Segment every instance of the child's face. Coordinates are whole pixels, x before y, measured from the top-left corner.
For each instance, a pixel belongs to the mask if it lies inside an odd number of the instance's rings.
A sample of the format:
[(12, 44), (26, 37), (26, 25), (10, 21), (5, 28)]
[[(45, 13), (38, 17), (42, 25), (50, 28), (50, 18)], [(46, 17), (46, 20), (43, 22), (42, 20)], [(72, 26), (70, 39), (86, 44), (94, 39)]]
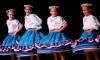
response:
[(88, 7), (82, 7), (83, 14), (86, 16), (88, 16), (90, 12), (90, 11)]
[(30, 7), (25, 7), (24, 11), (25, 11), (26, 14), (30, 14), (32, 12), (32, 8)]
[(13, 19), (14, 17), (14, 13), (15, 12), (11, 11), (7, 13), (8, 18)]
[(57, 9), (56, 8), (52, 8), (50, 11), (50, 13), (52, 16), (56, 16), (57, 14)]

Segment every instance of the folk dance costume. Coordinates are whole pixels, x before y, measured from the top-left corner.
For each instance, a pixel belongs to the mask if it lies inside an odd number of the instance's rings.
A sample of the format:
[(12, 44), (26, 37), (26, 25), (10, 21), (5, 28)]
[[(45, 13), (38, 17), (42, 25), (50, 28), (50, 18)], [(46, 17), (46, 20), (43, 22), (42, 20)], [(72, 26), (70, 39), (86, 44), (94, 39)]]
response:
[(95, 41), (100, 42), (100, 35), (96, 35), (98, 36), (95, 38)]
[(83, 18), (83, 28), (84, 32), (82, 34), (80, 38), (77, 42), (73, 48), (73, 52), (84, 51), (82, 52), (87, 51), (91, 51), (89, 52), (100, 49), (100, 42), (99, 44), (97, 40), (95, 40), (96, 32), (94, 31), (88, 34), (88, 32), (87, 34), (88, 30), (93, 29), (98, 30), (100, 25), (100, 24), (97, 18), (94, 16), (90, 14), (91, 15), (85, 16)]
[(19, 40), (21, 36), (17, 34), (15, 35), (13, 35), (16, 30), (18, 30), (18, 29), (21, 25), (21, 23), (16, 19), (12, 20), (7, 20), (6, 25), (7, 23), (8, 29), (8, 34), (4, 40), (0, 48), (1, 48), (0, 55), (9, 55), (14, 53), (13, 50), (14, 46), (16, 46), (17, 45)]
[[(36, 50), (34, 50), (35, 46), (35, 43), (39, 41), (41, 41), (39, 40), (45, 36), (40, 32), (37, 30), (40, 30), (42, 28), (41, 23), (42, 25), (42, 20), (35, 14), (28, 14), (30, 15), (26, 15), (25, 18), (25, 25), (26, 31), (20, 40), (18, 45), (15, 50), (17, 53), (17, 55), (21, 55), (19, 56), (24, 55), (29, 56), (33, 54), (33, 52), (36, 52)], [(29, 54), (29, 52), (30, 52), (30, 53)]]
[(48, 53), (59, 52), (67, 50), (68, 50), (70, 49), (66, 47), (70, 44), (70, 42), (69, 38), (64, 35), (64, 33), (60, 32), (55, 32), (55, 30), (61, 28), (64, 21), (64, 19), (60, 16), (50, 16), (49, 18), (48, 16), (47, 22), (49, 30), (49, 34), (42, 39), (41, 39), (39, 43), (36, 44), (38, 54), (39, 53)]

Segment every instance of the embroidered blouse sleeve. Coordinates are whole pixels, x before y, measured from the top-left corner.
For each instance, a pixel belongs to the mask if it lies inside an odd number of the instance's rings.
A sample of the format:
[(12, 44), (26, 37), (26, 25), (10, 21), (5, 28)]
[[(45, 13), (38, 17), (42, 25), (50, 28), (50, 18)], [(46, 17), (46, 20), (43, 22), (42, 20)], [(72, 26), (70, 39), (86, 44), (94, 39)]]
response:
[(50, 17), (48, 17), (47, 22), (47, 23), (49, 30), (50, 31), (55, 29), (55, 26), (53, 26), (54, 24), (53, 25), (54, 21), (53, 23)]
[(98, 30), (98, 26), (96, 20), (97, 22), (97, 18), (93, 16), (91, 16), (89, 21), (91, 24), (91, 28), (93, 28), (97, 30)]
[(35, 16), (37, 21), (37, 25), (41, 25), (42, 23), (42, 19), (40, 18), (36, 15)]
[(35, 14), (32, 16), (31, 15), (31, 19), (35, 19), (31, 22), (33, 22), (35, 27), (36, 27), (36, 30), (38, 30), (42, 28), (41, 24), (42, 26), (42, 19), (40, 18)]
[(8, 20), (6, 22), (8, 28), (9, 25)]
[(16, 29), (15, 30), (19, 29), (21, 25), (21, 23), (17, 20), (15, 20)]
[(65, 22), (67, 25), (67, 23), (64, 19), (64, 18), (60, 16), (58, 17), (59, 21), (58, 20), (59, 24), (58, 26), (59, 28), (63, 26), (64, 26)]

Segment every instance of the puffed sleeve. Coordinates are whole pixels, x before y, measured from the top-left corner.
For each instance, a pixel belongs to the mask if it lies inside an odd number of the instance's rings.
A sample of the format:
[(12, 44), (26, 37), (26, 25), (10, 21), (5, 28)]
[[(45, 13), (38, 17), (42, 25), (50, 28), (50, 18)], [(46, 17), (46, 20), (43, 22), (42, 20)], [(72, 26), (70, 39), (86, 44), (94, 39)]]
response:
[(94, 16), (94, 20), (95, 20), (97, 26), (100, 27), (100, 23), (98, 19)]
[(35, 16), (37, 21), (37, 25), (41, 25), (42, 23), (42, 19), (40, 18), (36, 15)]
[(37, 23), (35, 24), (37, 25), (36, 30), (42, 29), (42, 25), (41, 27), (42, 23), (42, 19), (40, 18), (36, 15), (35, 15)]
[(58, 29), (62, 27), (63, 26), (65, 26), (63, 25), (68, 23), (64, 20), (64, 18), (60, 16), (58, 16), (58, 17), (58, 22), (57, 26), (58, 24)]
[(67, 24), (67, 20), (66, 22), (65, 20), (62, 16), (61, 18), (61, 25), (66, 24)]
[(17, 20), (15, 20), (16, 26), (20, 27), (19, 26), (22, 24)]
[[(36, 25), (41, 25), (42, 23), (42, 19), (37, 16), (36, 14), (32, 14), (31, 17), (32, 20), (31, 21)], [(34, 20), (33, 21), (33, 19), (34, 19)]]
[(51, 31), (55, 29), (55, 26), (53, 26), (53, 23), (51, 19), (50, 18), (49, 16), (47, 19), (47, 24), (50, 32)]
[(98, 30), (98, 24), (97, 26), (98, 22), (97, 24), (97, 18), (93, 16), (90, 18), (91, 28)]
[(15, 20), (15, 27), (16, 25), (15, 31), (19, 29), (22, 24), (17, 20)]
[(85, 18), (83, 16), (83, 26), (85, 23)]
[(24, 20), (25, 18), (24, 25), (27, 30), (29, 26), (30, 26), (28, 20), (26, 16), (25, 15)]
[(8, 19), (6, 22), (8, 28), (9, 24)]
[[(32, 14), (31, 17), (32, 20), (31, 21), (33, 22), (33, 26), (37, 29), (35, 30), (38, 30), (42, 28), (41, 23), (42, 25), (42, 19), (37, 16), (36, 14)], [(33, 19), (34, 19), (34, 20), (33, 21)]]

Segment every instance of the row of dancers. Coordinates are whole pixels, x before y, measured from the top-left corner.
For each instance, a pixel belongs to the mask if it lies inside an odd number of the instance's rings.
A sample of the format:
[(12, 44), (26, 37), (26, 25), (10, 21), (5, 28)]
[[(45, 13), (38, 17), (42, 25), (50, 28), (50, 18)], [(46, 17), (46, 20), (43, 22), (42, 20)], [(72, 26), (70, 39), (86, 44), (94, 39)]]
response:
[[(98, 20), (95, 16), (90, 13), (92, 4), (86, 3), (82, 3), (84, 4), (81, 4), (83, 15), (84, 13), (83, 22), (83, 30), (84, 30), (80, 38), (76, 40), (75, 41), (66, 36), (62, 31), (68, 27), (68, 23), (67, 22), (63, 17), (58, 15), (58, 12), (59, 6), (54, 6), (56, 5), (50, 6), (49, 7), (51, 17), (50, 15), (47, 19), (47, 23), (49, 31), (48, 35), (44, 36), (44, 34), (38, 30), (42, 29), (41, 23), (42, 25), (42, 19), (37, 16), (37, 15), (32, 13), (33, 6), (31, 5), (24, 5), (24, 10), (26, 15), (25, 16), (25, 21), (24, 25), (20, 23), (18, 19), (15, 19), (15, 11), (14, 9), (10, 9), (6, 11), (8, 18), (6, 22), (8, 29), (8, 34), (4, 40), (1, 46), (0, 47), (0, 55), (9, 55), (16, 54), (18, 56), (18, 60), (20, 60), (20, 57), (23, 56), (30, 56), (32, 60), (32, 56), (35, 54), (36, 54), (37, 60), (39, 60), (39, 55), (37, 54), (48, 53), (52, 53), (54, 57), (54, 60), (58, 60), (58, 53), (60, 56), (61, 60), (65, 60), (64, 56), (64, 52), (67, 51), (73, 51), (75, 53), (77, 52), (86, 53), (86, 60), (90, 60), (89, 52), (93, 52), (93, 54), (96, 59), (97, 60), (99, 60), (99, 58), (97, 54), (96, 53), (100, 48), (100, 37), (99, 33), (97, 36), (97, 31), (99, 30), (100, 24)], [(22, 36), (17, 33), (23, 29), (21, 28), (25, 27), (26, 31)]]

